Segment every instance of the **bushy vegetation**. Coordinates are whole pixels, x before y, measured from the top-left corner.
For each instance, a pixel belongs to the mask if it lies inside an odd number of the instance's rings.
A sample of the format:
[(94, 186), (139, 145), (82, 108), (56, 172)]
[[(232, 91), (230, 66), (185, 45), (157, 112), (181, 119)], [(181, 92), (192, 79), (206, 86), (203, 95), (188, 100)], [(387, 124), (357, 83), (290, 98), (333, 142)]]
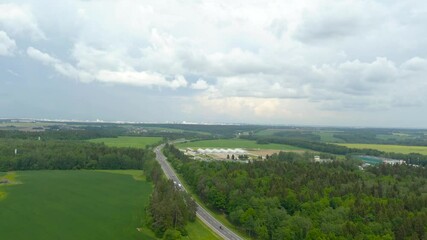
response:
[(164, 150), (169, 160), (182, 175), (187, 182), (206, 204), (216, 211), (224, 213), (228, 216), (229, 220), (255, 239), (425, 239), (427, 230), (427, 169), (401, 165), (382, 165), (370, 168), (365, 171), (359, 170), (354, 162), (311, 163), (302, 154), (286, 153), (274, 154), (269, 160), (242, 164), (231, 162), (201, 162), (192, 160), (171, 145)]

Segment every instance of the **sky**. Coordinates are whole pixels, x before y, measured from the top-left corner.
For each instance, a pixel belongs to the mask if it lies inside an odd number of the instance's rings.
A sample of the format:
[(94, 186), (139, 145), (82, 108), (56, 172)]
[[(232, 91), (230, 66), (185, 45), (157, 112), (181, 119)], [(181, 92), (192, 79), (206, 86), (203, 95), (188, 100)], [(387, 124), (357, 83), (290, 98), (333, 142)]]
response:
[(256, 0), (211, 0), (141, 0), (137, 1), (105, 0), (82, 1), (24, 0), (0, 1), (0, 118), (24, 118), (156, 122), (183, 122), (270, 124), (293, 125), (427, 128), (427, 0), (341, 0)]

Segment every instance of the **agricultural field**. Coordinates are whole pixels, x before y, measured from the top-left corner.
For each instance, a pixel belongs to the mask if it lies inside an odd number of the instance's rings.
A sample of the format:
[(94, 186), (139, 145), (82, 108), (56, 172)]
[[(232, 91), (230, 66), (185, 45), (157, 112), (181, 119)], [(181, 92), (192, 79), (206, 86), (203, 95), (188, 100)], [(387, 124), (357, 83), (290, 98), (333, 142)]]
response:
[(151, 184), (142, 180), (138, 181), (134, 178), (140, 178), (142, 171), (121, 171), (116, 174), (112, 171), (108, 172), (88, 171), (26, 171), (17, 172), (15, 178), (20, 184), (0, 186), (0, 190), (7, 194), (0, 202), (0, 231), (2, 239), (30, 239), (34, 240), (67, 239), (154, 239), (150, 232), (136, 230), (143, 225), (144, 213), (144, 208), (147, 204), (152, 190)]
[(264, 129), (256, 132), (255, 135), (260, 136), (271, 136), (278, 132), (285, 131), (282, 129), (275, 129), (271, 128), (273, 129)]
[(136, 137), (120, 136), (122, 137), (112, 138), (99, 138), (88, 140), (89, 141), (95, 143), (103, 143), (108, 146), (113, 147), (127, 147), (140, 148), (144, 148), (148, 145), (151, 145), (159, 143), (163, 140), (162, 139), (161, 137)]
[(302, 150), (304, 149), (288, 145), (280, 144), (257, 144), (256, 141), (240, 139), (218, 139), (216, 140), (208, 140), (189, 142), (182, 143), (176, 144), (176, 148), (233, 148), (256, 149), (263, 149), (282, 150), (286, 151), (287, 150)]
[(317, 131), (312, 133), (320, 136), (321, 140), (320, 140), (321, 142), (334, 143), (340, 143), (344, 142), (343, 140), (338, 138), (334, 137), (334, 134), (337, 132), (327, 131)]
[(210, 133), (201, 131), (198, 131), (184, 130), (172, 128), (160, 127), (143, 127), (146, 129), (152, 131), (160, 132), (173, 133), (182, 133), (186, 132), (191, 133), (195, 133), (203, 135), (210, 135)]
[(46, 128), (57, 125), (60, 125), (56, 123), (36, 122), (0, 122), (0, 130), (11, 130), (30, 131), (28, 132), (35, 131), (44, 131), (44, 128)]
[(374, 144), (349, 144), (345, 143), (347, 144), (337, 144), (340, 145), (345, 146), (350, 148), (365, 149), (373, 149), (386, 152), (403, 153), (403, 154), (416, 153), (427, 155), (427, 147), (423, 146), (412, 146), (394, 145)]

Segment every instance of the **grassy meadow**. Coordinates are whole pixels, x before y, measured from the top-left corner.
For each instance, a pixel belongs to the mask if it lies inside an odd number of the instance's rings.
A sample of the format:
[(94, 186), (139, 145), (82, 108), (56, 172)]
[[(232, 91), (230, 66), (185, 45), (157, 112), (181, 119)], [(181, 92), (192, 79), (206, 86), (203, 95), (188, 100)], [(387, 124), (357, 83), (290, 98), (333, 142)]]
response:
[(141, 176), (142, 171), (126, 174), (124, 170), (119, 174), (109, 172), (87, 171), (25, 171), (16, 173), (16, 178), (21, 184), (0, 186), (0, 191), (8, 193), (0, 202), (0, 227), (1, 239), (30, 239), (35, 240), (64, 239), (101, 239), (154, 239), (150, 232), (138, 232), (136, 228), (141, 227), (144, 216), (144, 208), (147, 204), (152, 188), (150, 183), (143, 181), (136, 181), (132, 176)]
[(403, 153), (403, 154), (414, 153), (418, 153), (420, 154), (427, 155), (427, 147), (423, 146), (412, 146), (394, 145), (374, 144), (349, 144), (345, 143), (347, 144), (338, 144), (344, 146), (351, 148), (364, 149), (373, 149), (386, 152)]
[(112, 138), (100, 138), (88, 140), (88, 141), (96, 143), (103, 143), (108, 146), (113, 147), (127, 147), (140, 148), (144, 148), (148, 145), (152, 145), (160, 142), (163, 139), (160, 137), (136, 137), (120, 136), (122, 137)]
[(314, 132), (314, 134), (319, 135), (321, 139), (320, 141), (322, 142), (333, 143), (340, 143), (344, 142), (343, 140), (335, 137), (334, 138), (334, 134), (337, 132), (321, 131), (316, 131), (318, 132)]
[[(157, 239), (152, 231), (144, 225), (145, 213), (145, 208), (152, 190), (152, 184), (145, 181), (145, 176), (141, 170), (87, 170), (77, 171), (55, 170), (44, 170), (42, 171), (27, 171), (0, 173), (0, 179), (8, 179), (10, 184), (0, 186), (0, 239), (26, 240), (81, 239), (99, 240), (118, 239), (122, 240)], [(193, 223), (189, 223), (186, 228), (189, 234), (182, 239), (195, 240), (217, 240), (221, 239), (198, 219)]]
[(190, 142), (180, 143), (175, 145), (179, 148), (188, 148), (186, 147), (195, 148), (235, 148), (256, 149), (263, 149), (286, 150), (303, 150), (300, 148), (288, 145), (280, 144), (257, 144), (256, 141), (247, 140), (241, 139), (218, 139), (216, 140), (207, 140)]

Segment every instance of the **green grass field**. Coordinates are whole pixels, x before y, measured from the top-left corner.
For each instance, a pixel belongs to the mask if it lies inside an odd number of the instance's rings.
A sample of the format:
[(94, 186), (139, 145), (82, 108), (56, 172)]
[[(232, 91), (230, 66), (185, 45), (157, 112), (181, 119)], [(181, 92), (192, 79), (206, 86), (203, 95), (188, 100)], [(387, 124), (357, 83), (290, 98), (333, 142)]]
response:
[(345, 146), (350, 148), (365, 149), (373, 149), (386, 152), (391, 152), (407, 154), (410, 153), (417, 153), (425, 155), (427, 155), (427, 147), (421, 146), (411, 146), (393, 145), (373, 144), (337, 144), (340, 145)]
[[(61, 239), (65, 240), (78, 239), (104, 240), (111, 239), (156, 239), (153, 232), (144, 225), (145, 208), (152, 190), (152, 185), (146, 181), (142, 170), (99, 170), (91, 171), (87, 170), (77, 171), (47, 171), (28, 171), (8, 173), (0, 173), (0, 179), (6, 178), (17, 184), (0, 185), (0, 239), (24, 240), (25, 239), (39, 240)], [(221, 239), (209, 230), (201, 221), (187, 224), (188, 235), (182, 239), (197, 240), (202, 239), (215, 240)]]
[(176, 145), (179, 148), (188, 148), (186, 147), (195, 148), (235, 148), (256, 149), (263, 149), (286, 150), (303, 150), (300, 148), (288, 145), (280, 144), (257, 144), (256, 141), (247, 140), (239, 139), (219, 139), (217, 140), (207, 140), (191, 142), (180, 143)]
[(319, 135), (321, 139), (322, 142), (333, 143), (340, 143), (345, 142), (342, 139), (336, 138), (333, 136), (335, 133), (336, 132), (321, 131), (317, 131), (319, 132), (312, 132), (315, 134)]
[(66, 239), (154, 239), (150, 235), (139, 232), (135, 228), (141, 227), (144, 214), (144, 208), (148, 202), (152, 187), (150, 183), (143, 181), (136, 181), (130, 175), (112, 173), (93, 171), (26, 171), (17, 173), (16, 179), (23, 183), (9, 186), (0, 186), (1, 190), (6, 192), (7, 196), (0, 201), (0, 227), (1, 239), (30, 239), (35, 240)]
[(140, 148), (144, 148), (148, 145), (159, 143), (162, 139), (161, 137), (127, 137), (121, 136), (123, 137), (111, 138), (100, 138), (88, 140), (88, 141), (96, 143), (103, 143), (108, 146), (113, 147), (127, 147)]
[(255, 135), (260, 136), (273, 136), (275, 133), (280, 132), (285, 130), (282, 129), (266, 129), (258, 131), (255, 134)]

